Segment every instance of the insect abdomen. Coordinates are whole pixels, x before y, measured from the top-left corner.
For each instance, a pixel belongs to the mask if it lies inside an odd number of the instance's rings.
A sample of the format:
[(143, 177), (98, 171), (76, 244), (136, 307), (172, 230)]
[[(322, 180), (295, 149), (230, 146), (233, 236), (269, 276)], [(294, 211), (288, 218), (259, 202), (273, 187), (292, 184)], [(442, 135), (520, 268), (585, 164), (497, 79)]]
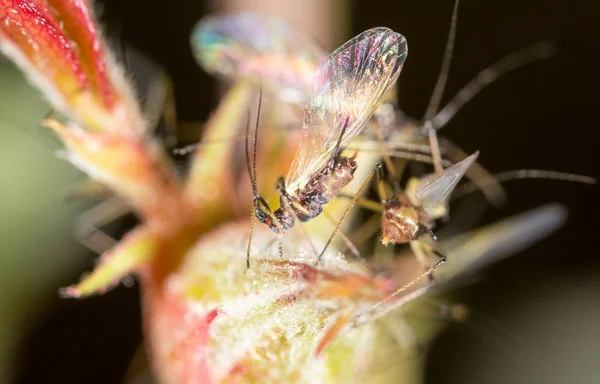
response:
[(352, 181), (357, 166), (355, 158), (339, 157), (332, 172), (327, 168), (316, 174), (307, 184), (303, 191), (298, 194), (298, 199), (301, 203), (303, 209), (299, 211), (297, 215), (300, 221), (305, 222), (310, 220), (319, 215), (323, 211), (323, 206), (329, 202), (348, 184)]

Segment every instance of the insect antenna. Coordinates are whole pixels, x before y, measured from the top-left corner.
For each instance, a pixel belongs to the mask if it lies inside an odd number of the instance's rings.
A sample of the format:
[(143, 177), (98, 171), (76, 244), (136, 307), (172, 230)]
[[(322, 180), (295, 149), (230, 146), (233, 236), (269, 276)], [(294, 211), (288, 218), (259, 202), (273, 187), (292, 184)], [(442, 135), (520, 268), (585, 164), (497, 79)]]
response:
[(554, 53), (555, 49), (553, 43), (546, 41), (542, 41), (513, 52), (481, 71), (458, 92), (451, 101), (446, 104), (431, 120), (431, 126), (436, 130), (442, 128), (462, 107), (487, 86), (503, 75), (513, 70), (530, 63), (551, 57)]
[(440, 173), (443, 169), (442, 161), (436, 131), (431, 124), (431, 120), (435, 115), (439, 107), (440, 102), (446, 86), (451, 62), (453, 54), (456, 34), (457, 14), (459, 0), (455, 0), (449, 33), (444, 56), (440, 72), (424, 117), (424, 124), (423, 129), (428, 134), (434, 162), (434, 168), (436, 173)]
[(253, 137), (253, 154), (252, 167), (250, 163), (249, 147), (250, 125), (250, 111), (248, 111), (248, 120), (246, 129), (245, 146), (246, 161), (248, 174), (251, 182), (253, 195), (253, 203), (251, 207), (251, 212), (249, 233), (247, 249), (246, 268), (250, 269), (250, 259), (251, 247), (253, 238), (256, 215), (257, 199), (260, 198), (257, 191), (256, 168), (257, 146), (257, 137), (262, 100), (262, 87), (260, 87), (259, 101), (258, 105), (256, 125)]
[[(340, 230), (341, 226), (345, 220), (350, 211), (354, 206), (357, 200), (364, 190), (368, 185), (370, 181), (373, 177), (382, 167), (382, 163), (380, 161), (375, 167), (368, 177), (365, 180), (349, 204), (338, 222), (333, 232), (330, 236), (323, 249), (316, 259), (315, 266), (317, 265), (324, 254), (328, 248), (335, 236)], [(345, 120), (348, 121), (348, 119)]]
[[(201, 147), (209, 145), (232, 142), (243, 141), (247, 138), (249, 134), (249, 129), (248, 133), (242, 134), (233, 135), (228, 137), (224, 137), (212, 139), (203, 139), (199, 141), (190, 143), (175, 147), (171, 149), (171, 153), (175, 156), (185, 156)], [(275, 128), (272, 126), (265, 126), (264, 123), (261, 129), (262, 131), (279, 129), (285, 132), (293, 132), (297, 128), (295, 125), (291, 124), (286, 125), (283, 129), (278, 128), (280, 127)], [(425, 150), (429, 146), (421, 148)]]
[(427, 122), (431, 120), (435, 115), (439, 107), (446, 85), (453, 54), (456, 34), (457, 17), (457, 13), (459, 2), (459, 0), (455, 0), (453, 10), (450, 28), (442, 64), (430, 101), (424, 116), (424, 121)]
[(538, 179), (564, 181), (578, 183), (594, 185), (598, 183), (595, 178), (588, 176), (547, 170), (527, 169), (522, 169), (503, 172), (489, 176), (483, 180), (478, 180), (477, 183), (471, 182), (464, 184), (453, 193), (452, 198), (455, 199), (463, 197), (474, 192), (482, 186), (485, 186), (489, 183), (501, 183), (512, 180), (531, 179)]
[(256, 199), (259, 195), (257, 191), (257, 178), (256, 174), (257, 154), (257, 139), (260, 117), (261, 110), (262, 104), (262, 86), (260, 92), (257, 114), (256, 124), (253, 136), (253, 145), (252, 166), (250, 163), (249, 149), (248, 146), (250, 123), (250, 111), (248, 114), (248, 120), (246, 136), (245, 140), (246, 144), (246, 159), (248, 171), (252, 186), (253, 198)]
[(257, 187), (257, 139), (260, 120), (260, 116), (262, 105), (262, 97), (263, 91), (262, 84), (259, 88), (259, 99), (257, 111), (256, 125), (253, 136), (253, 151), (252, 166), (250, 163), (250, 157), (248, 147), (250, 119), (248, 120), (245, 144), (246, 159), (248, 174), (251, 180), (253, 196), (253, 203), (251, 209), (251, 214), (249, 236), (248, 240), (246, 265), (248, 269), (250, 265), (250, 253), (254, 230), (254, 227), (257, 211), (263, 212), (272, 219), (277, 228), (280, 235), (279, 246), (279, 252), (280, 256), (283, 256), (283, 246), (281, 236), (283, 229), (278, 219), (276, 218), (268, 204), (258, 192)]

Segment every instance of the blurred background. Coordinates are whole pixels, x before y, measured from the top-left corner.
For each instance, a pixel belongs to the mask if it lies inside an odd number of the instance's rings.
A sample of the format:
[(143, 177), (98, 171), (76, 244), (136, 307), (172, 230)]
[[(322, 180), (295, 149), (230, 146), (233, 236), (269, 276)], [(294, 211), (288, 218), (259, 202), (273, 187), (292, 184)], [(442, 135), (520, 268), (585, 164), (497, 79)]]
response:
[[(85, 177), (53, 154), (61, 145), (37, 123), (51, 109), (4, 58), (0, 58), (0, 311), (0, 382), (122, 383), (141, 338), (138, 288), (120, 286), (106, 295), (82, 300), (59, 299), (58, 288), (71, 284), (93, 267), (95, 255), (77, 242), (73, 235), (76, 218), (91, 205), (86, 201), (66, 201), (70, 189)], [(506, 183), (510, 203), (500, 211), (488, 207), (478, 224), (487, 224), (545, 203), (559, 201), (570, 210), (567, 225), (543, 242), (485, 271), (485, 277), (456, 293), (474, 313), (470, 321), (450, 327), (436, 338), (425, 362), (425, 383), (600, 383), (600, 265), (597, 222), (600, 214), (598, 187), (553, 181), (525, 180)], [(445, 98), (446, 102), (482, 69), (511, 52), (543, 40), (555, 42), (558, 51), (553, 58), (525, 66), (501, 78), (472, 100), (440, 133), (468, 152), (481, 151), (479, 161), (491, 172), (525, 168), (554, 170), (600, 177), (597, 157), (600, 75), (600, 30), (591, 1), (578, 0), (549, 2), (541, 0), (489, 2), (462, 0), (459, 9), (457, 40)], [(189, 46), (190, 29), (203, 16), (216, 10), (248, 10), (281, 16), (331, 50), (368, 27), (386, 26), (406, 36), (410, 53), (399, 80), (399, 105), (408, 115), (419, 118), (424, 114), (441, 64), (453, 5), (451, 0), (298, 1), (294, 3), (262, 0), (203, 1), (199, 0), (96, 0), (96, 7), (111, 43), (124, 59), (138, 86), (141, 100), (147, 100), (153, 76), (163, 68), (173, 82), (179, 126), (176, 137), (181, 144), (200, 139), (199, 123), (205, 120), (218, 102), (217, 82), (196, 65)], [(118, 236), (135, 222), (130, 216), (112, 225), (109, 231)]]

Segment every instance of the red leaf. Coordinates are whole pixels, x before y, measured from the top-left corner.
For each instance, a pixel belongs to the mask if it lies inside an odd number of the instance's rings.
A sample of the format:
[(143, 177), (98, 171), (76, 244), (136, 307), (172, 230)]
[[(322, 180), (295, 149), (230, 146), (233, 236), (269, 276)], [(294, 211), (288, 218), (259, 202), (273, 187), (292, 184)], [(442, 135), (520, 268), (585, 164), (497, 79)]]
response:
[(47, 1), (41, 0), (0, 0), (0, 26), (3, 37), (10, 39), (18, 46), (36, 68), (55, 82), (66, 93), (73, 92), (75, 88), (86, 89), (89, 85), (88, 79), (83, 69), (73, 45), (54, 17)]
[(88, 8), (88, 1), (84, 0), (50, 0), (49, 2), (57, 12), (56, 17), (62, 24), (64, 30), (73, 42), (77, 44), (79, 56), (82, 65), (95, 92), (102, 100), (107, 109), (111, 109), (115, 101), (115, 93), (110, 81), (105, 61), (105, 54), (102, 42), (93, 19)]
[(0, 0), (0, 46), (6, 54), (16, 61), (59, 110), (66, 113), (89, 129), (104, 131), (114, 130), (129, 131), (137, 131), (144, 125), (132, 92), (121, 71), (105, 48), (104, 43), (85, 0)]

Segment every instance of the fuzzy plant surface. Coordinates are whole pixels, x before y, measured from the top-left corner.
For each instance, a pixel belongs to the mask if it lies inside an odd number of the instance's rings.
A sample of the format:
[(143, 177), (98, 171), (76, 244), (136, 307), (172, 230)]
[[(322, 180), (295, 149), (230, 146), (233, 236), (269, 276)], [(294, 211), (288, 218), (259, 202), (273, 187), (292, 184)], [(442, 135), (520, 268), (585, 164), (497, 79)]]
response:
[[(402, 274), (388, 273), (385, 278), (374, 273), (364, 261), (350, 260), (332, 246), (317, 267), (311, 246), (323, 247), (323, 233), (331, 234), (331, 222), (309, 226), (308, 236), (286, 235), (281, 256), (272, 242), (274, 235), (265, 226), (255, 227), (250, 269), (245, 268), (249, 220), (238, 220), (239, 212), (249, 213), (252, 205), (247, 176), (234, 171), (239, 160), (238, 148), (231, 140), (244, 125), (253, 87), (241, 81), (233, 85), (206, 125), (204, 139), (212, 144), (199, 147), (192, 157), (189, 174), (182, 181), (159, 142), (151, 136), (123, 69), (117, 64), (104, 41), (87, 0), (0, 0), (0, 47), (7, 56), (14, 60), (64, 117), (63, 121), (45, 119), (42, 124), (52, 129), (65, 143), (64, 158), (112, 191), (138, 215), (141, 223), (101, 257), (98, 266), (78, 283), (61, 291), (65, 297), (77, 298), (104, 293), (131, 273), (140, 279), (146, 351), (154, 376), (163, 383), (316, 383), (413, 382), (420, 379), (421, 366), (402, 358), (406, 345), (414, 344), (414, 329), (401, 317), (404, 310), (431, 290), (431, 285), (414, 286), (406, 295), (391, 296), (422, 272), (415, 263), (402, 263)], [(524, 247), (557, 227), (565, 217), (563, 208), (553, 205), (447, 245), (447, 254), (455, 260), (454, 267), (440, 271), (439, 282), (444, 283), (469, 270), (475, 260), (491, 262)], [(257, 166), (264, 178), (285, 174), (296, 138), (274, 134), (260, 143)], [(333, 202), (332, 213), (346, 207), (348, 202)], [(421, 330), (431, 335), (437, 327)]]

